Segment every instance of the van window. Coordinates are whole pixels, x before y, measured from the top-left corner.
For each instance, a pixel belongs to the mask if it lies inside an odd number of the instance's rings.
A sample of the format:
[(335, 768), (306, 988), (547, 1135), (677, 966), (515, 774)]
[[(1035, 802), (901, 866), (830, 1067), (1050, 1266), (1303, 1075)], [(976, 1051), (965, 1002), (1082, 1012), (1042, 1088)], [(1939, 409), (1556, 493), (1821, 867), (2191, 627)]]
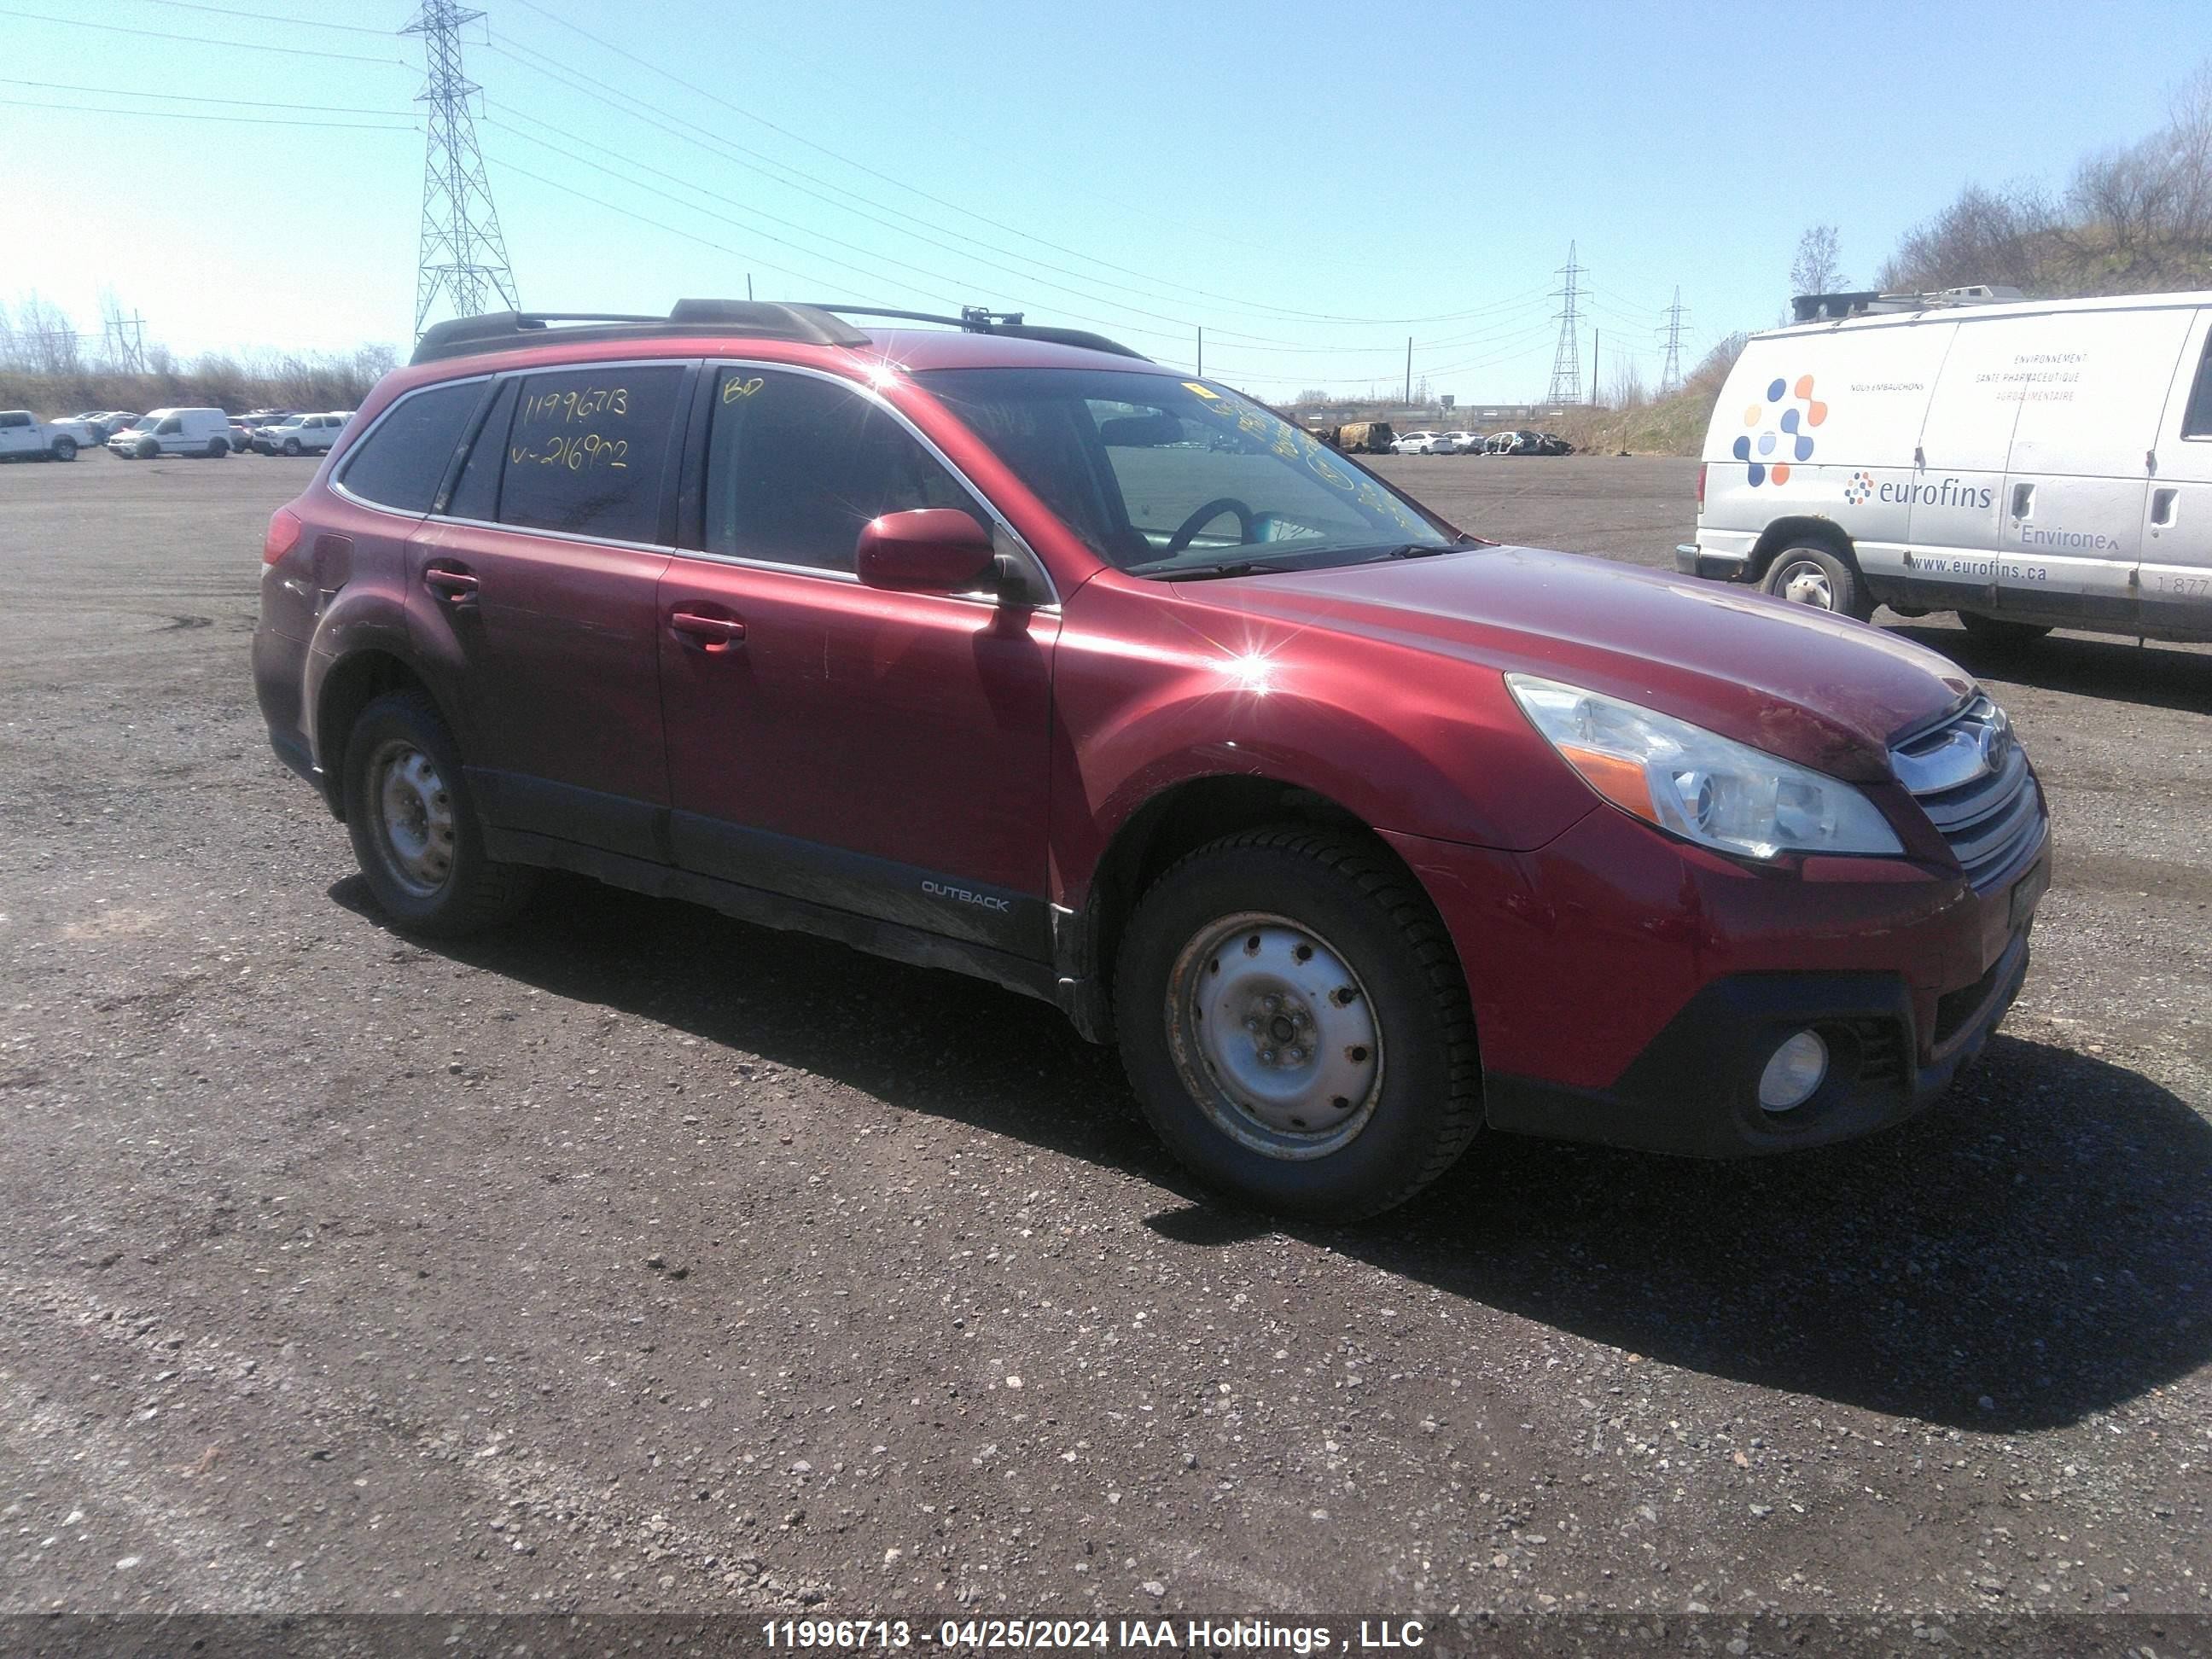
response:
[(486, 388), (482, 380), (434, 386), (407, 396), (394, 404), (349, 458), (340, 480), (346, 489), (365, 500), (396, 510), (416, 514), (427, 512), (451, 462), (455, 447)]
[(175, 434), (181, 430), (181, 417), (173, 416), (162, 421), (155, 429), (157, 434)]
[(812, 377), (740, 368), (725, 368), (715, 386), (705, 484), (705, 550), (719, 555), (842, 571), (854, 570), (859, 532), (872, 519), (887, 513), (924, 507), (954, 507), (982, 516), (967, 491), (897, 420), (857, 392)]
[(521, 382), (507, 441), (496, 517), (502, 524), (633, 543), (661, 543), (662, 486), (686, 369), (681, 364), (599, 367), (529, 376)]
[(2212, 337), (2208, 337), (2205, 353), (2201, 360), (2184, 416), (2181, 435), (2185, 438), (2212, 438)]

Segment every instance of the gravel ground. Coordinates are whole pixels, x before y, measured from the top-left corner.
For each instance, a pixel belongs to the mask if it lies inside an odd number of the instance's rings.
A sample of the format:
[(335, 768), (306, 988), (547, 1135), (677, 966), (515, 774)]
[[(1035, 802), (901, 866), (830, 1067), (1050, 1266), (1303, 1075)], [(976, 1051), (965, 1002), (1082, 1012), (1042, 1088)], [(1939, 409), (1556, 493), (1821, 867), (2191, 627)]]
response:
[[(1967, 660), (2010, 708), (2050, 786), (2061, 850), (2022, 1006), (1945, 1106), (1871, 1142), (1752, 1165), (1707, 1165), (1491, 1136), (1419, 1203), (1359, 1231), (1285, 1230), (1208, 1205), (1147, 1138), (1110, 1055), (1082, 1044), (1050, 1009), (982, 986), (571, 881), (508, 933), (457, 949), (422, 949), (380, 925), (339, 829), (267, 751), (246, 670), (261, 526), (309, 471), (277, 459), (125, 464), (93, 454), (74, 465), (0, 467), (0, 1610), (791, 1609), (858, 1613), (1376, 1609), (2207, 1610), (2206, 1462), (2212, 1462), (2212, 1028), (2209, 1028), (2212, 663), (2205, 653), (2065, 635), (2010, 662), (1976, 659), (1954, 628), (1884, 621)], [(1483, 532), (1660, 564), (1689, 530), (1690, 463), (1405, 458), (1382, 468)]]

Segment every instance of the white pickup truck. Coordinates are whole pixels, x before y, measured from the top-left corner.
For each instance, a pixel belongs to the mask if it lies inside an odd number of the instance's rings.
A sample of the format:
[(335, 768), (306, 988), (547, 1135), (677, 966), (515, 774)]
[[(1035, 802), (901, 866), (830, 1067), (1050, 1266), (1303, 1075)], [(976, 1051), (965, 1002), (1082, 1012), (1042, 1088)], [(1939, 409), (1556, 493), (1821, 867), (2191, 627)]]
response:
[(48, 426), (28, 410), (0, 410), (0, 459), (32, 459), (73, 461), (81, 446), (68, 431)]

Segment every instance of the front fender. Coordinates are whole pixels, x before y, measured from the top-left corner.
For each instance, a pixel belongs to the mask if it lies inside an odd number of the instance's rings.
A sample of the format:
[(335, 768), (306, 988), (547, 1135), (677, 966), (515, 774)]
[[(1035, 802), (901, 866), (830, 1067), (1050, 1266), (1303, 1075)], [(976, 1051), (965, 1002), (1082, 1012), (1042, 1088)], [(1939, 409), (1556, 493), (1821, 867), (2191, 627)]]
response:
[(1231, 637), (1218, 612), (1161, 603), (1157, 586), (1140, 594), (1101, 580), (1085, 585), (1071, 602), (1056, 652), (1054, 884), (1058, 902), (1077, 903), (1114, 836), (1149, 799), (1205, 775), (1255, 776), (1322, 796), (1373, 829), (1508, 850), (1527, 850), (1552, 840), (1592, 809), (1595, 799), (1526, 721), (1496, 672), (1398, 645), (1242, 616)]

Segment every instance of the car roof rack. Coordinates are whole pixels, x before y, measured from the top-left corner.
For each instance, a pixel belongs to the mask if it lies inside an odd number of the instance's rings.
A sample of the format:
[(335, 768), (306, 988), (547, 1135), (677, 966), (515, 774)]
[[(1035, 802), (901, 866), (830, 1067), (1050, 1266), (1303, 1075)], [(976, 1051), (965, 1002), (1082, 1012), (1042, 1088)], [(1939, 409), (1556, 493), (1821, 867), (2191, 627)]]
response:
[(817, 307), (706, 298), (679, 301), (666, 315), (507, 311), (455, 319), (434, 325), (421, 335), (410, 360), (414, 364), (538, 343), (556, 334), (562, 340), (621, 340), (689, 333), (720, 333), (852, 347), (869, 344), (866, 334)]
[(1026, 339), (1098, 351), (1146, 362), (1152, 361), (1141, 353), (1105, 336), (1087, 331), (1024, 324), (1023, 313), (993, 313), (979, 307), (963, 307), (957, 317), (897, 309), (871, 308), (835, 304), (819, 304), (802, 308), (843, 317), (857, 317), (929, 323), (972, 332)]

